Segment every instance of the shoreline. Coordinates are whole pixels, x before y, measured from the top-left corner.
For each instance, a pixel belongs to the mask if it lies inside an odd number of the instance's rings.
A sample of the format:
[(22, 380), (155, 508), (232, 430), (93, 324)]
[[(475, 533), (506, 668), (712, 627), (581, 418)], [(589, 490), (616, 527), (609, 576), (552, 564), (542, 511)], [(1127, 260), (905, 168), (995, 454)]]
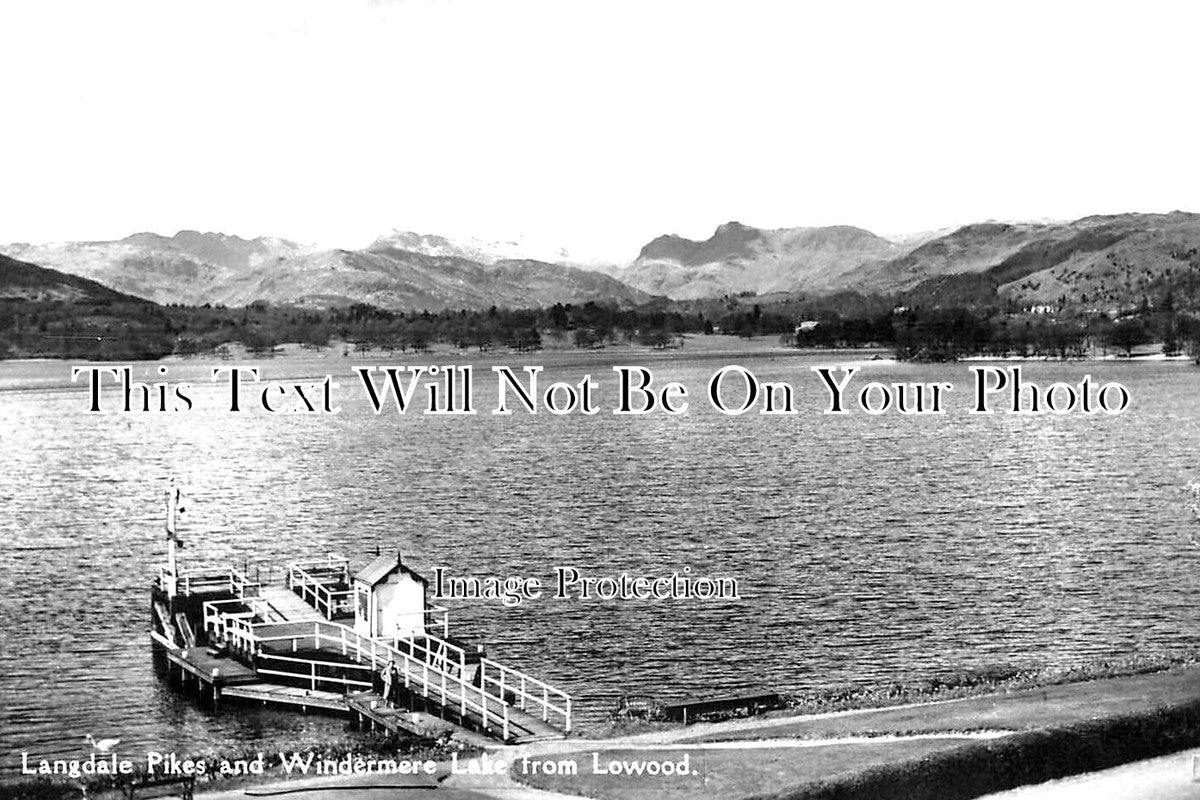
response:
[[(814, 693), (794, 699), (790, 707), (758, 716), (690, 724), (639, 723), (601, 727), (579, 736), (524, 745), (477, 748), (453, 742), (442, 748), (414, 743), (406, 749), (383, 741), (371, 746), (342, 745), (317, 755), (317, 760), (354, 758), (435, 759), (438, 764), (435, 780), (440, 789), (467, 783), (482, 796), (538, 798), (588, 796), (619, 800), (630, 787), (621, 781), (597, 778), (600, 790), (610, 783), (618, 793), (562, 794), (568, 787), (539, 776), (524, 781), (515, 776), (451, 774), (452, 760), (468, 761), (485, 752), (510, 761), (534, 756), (575, 757), (624, 752), (700, 753), (709, 764), (720, 761), (722, 773), (754, 773), (766, 754), (793, 753), (796, 759), (847, 761), (854, 778), (843, 776), (811, 797), (871, 797), (833, 789), (848, 781), (873, 781), (874, 771), (912, 771), (912, 765), (971, 748), (999, 749), (1032, 732), (1065, 728), (1048, 736), (1051, 743), (1075, 735), (1080, 720), (1062, 708), (1077, 709), (1082, 694), (1088, 714), (1108, 702), (1110, 713), (1097, 718), (1102, 724), (1127, 724), (1130, 714), (1139, 719), (1196, 704), (1196, 721), (1200, 722), (1200, 653), (1151, 659), (1131, 658), (1065, 669), (985, 671), (929, 680), (913, 686), (883, 685)], [(384, 785), (413, 778), (372, 772), (356, 775), (287, 774), (277, 765), (263, 774), (196, 781), (196, 795), (216, 800), (303, 789), (307, 792), (327, 789), (336, 798), (337, 787), (358, 784)], [(72, 797), (79, 791), (80, 781), (28, 778), (16, 774), (0, 782), (15, 798)], [(91, 782), (89, 797), (120, 797), (119, 782)], [(1139, 702), (1144, 693), (1155, 690), (1172, 701), (1164, 706)], [(207, 758), (251, 758), (248, 747)], [(995, 714), (1008, 703), (1011, 724), (999, 724)], [(265, 760), (276, 763), (290, 750), (272, 751)], [(1058, 706), (1058, 719), (1036, 710)], [(829, 777), (817, 769), (811, 778), (826, 782)], [(1052, 779), (1089, 770), (1063, 770)], [(1012, 789), (1002, 781), (988, 791)], [(875, 756), (885, 749), (889, 758), (880, 762)], [(1027, 724), (1011, 725), (1013, 714)], [(702, 795), (732, 799), (733, 794)], [(1200, 725), (1196, 725), (1196, 744), (1200, 744)], [(778, 785), (772, 791), (796, 787)]]

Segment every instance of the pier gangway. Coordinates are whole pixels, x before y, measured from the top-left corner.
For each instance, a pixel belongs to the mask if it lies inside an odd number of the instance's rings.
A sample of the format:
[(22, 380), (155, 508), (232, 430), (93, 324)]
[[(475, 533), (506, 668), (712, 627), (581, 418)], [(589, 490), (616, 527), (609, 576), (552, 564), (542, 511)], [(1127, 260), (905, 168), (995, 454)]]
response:
[[(361, 635), (348, 626), (326, 621), (309, 623), (251, 624), (257, 647), (256, 662), (290, 663), (290, 668), (259, 668), (259, 674), (307, 676), (315, 688), (327, 682), (350, 688), (369, 689), (371, 677), (393, 662), (405, 691), (463, 723), (508, 741), (525, 741), (570, 733), (573, 702), (567, 693), (535, 678), (489, 659), (482, 659), (472, 681), (462, 649), (435, 636), (389, 641)], [(366, 667), (359, 679), (319, 675), (319, 668), (334, 669), (349, 662)], [(329, 653), (343, 657), (344, 661), (317, 661), (310, 653)], [(441, 653), (457, 651), (459, 658), (444, 658)]]

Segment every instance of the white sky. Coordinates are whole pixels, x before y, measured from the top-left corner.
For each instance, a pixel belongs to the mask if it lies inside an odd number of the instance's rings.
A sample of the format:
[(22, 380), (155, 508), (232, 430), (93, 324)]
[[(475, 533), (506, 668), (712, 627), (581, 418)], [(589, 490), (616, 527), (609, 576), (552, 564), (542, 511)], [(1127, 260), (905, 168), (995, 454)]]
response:
[(0, 135), (0, 242), (119, 238), (136, 231), (215, 230), (249, 237), (271, 235), (330, 246), (360, 247), (392, 229), (565, 244), (577, 255), (630, 260), (647, 240), (668, 231), (700, 239), (731, 218), (764, 228), (851, 223), (888, 235), (990, 219), (1067, 218), (1124, 211), (1200, 210), (1198, 3), (935, 3), (461, 2), (334, 0), (151, 2), (26, 0), (0, 3), (0, 90), (5, 116)]

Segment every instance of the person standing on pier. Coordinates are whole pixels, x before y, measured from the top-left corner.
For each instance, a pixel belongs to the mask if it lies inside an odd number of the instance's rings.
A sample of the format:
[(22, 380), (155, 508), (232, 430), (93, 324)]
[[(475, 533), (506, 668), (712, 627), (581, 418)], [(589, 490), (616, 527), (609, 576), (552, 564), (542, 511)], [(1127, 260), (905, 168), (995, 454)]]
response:
[(393, 682), (396, 672), (394, 661), (390, 659), (383, 669), (381, 674), (383, 691), (382, 692), (382, 697), (385, 705), (390, 705), (392, 701)]

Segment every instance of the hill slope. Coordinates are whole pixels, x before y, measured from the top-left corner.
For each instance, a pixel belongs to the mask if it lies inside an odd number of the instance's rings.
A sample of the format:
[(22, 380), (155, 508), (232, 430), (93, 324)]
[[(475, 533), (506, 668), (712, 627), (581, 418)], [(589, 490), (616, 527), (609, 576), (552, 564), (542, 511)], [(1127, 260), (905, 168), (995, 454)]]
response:
[[(1141, 305), (1162, 308), (1181, 304), (1194, 309), (1200, 301), (1200, 215), (1174, 211), (1168, 215), (1136, 214), (1088, 217), (1069, 223), (1035, 226), (1008, 226), (994, 237), (978, 237), (965, 228), (949, 236), (950, 244), (943, 248), (940, 240), (925, 245), (902, 259), (904, 269), (914, 270), (902, 290), (911, 303), (968, 305), (1006, 302), (1026, 307), (1044, 305), (1058, 308), (1079, 307), (1110, 311)], [(955, 272), (914, 281), (914, 277), (933, 272), (927, 258), (923, 264), (916, 260), (929, 245), (937, 245), (939, 255), (951, 252), (950, 245), (960, 246), (939, 268), (952, 263)], [(886, 274), (893, 277), (901, 273), (894, 263), (885, 267)]]
[(68, 302), (146, 302), (139, 299), (113, 290), (95, 281), (0, 255), (0, 300), (21, 300), (39, 302), (63, 301)]
[(153, 303), (112, 290), (94, 281), (27, 263), (0, 255), (0, 358), (47, 356), (103, 360), (157, 357), (174, 350), (175, 338), (163, 310)]

